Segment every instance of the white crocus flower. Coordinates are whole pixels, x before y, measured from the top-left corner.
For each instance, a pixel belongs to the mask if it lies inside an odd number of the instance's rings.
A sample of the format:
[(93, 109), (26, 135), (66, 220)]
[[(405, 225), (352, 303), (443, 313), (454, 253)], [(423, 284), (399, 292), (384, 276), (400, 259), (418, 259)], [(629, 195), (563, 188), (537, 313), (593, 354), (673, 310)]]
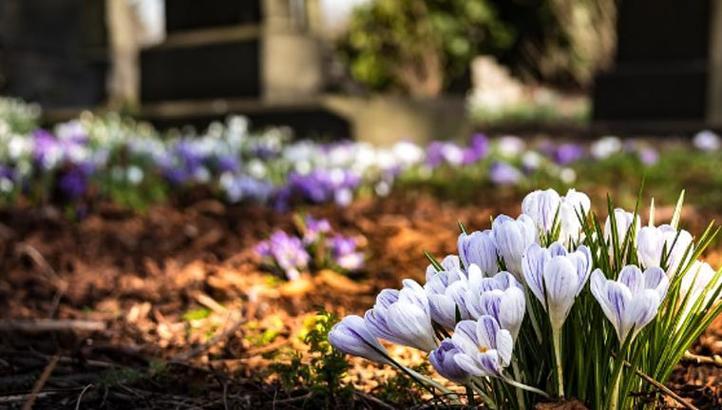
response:
[(499, 271), (497, 257), (497, 251), (494, 236), (491, 230), (477, 231), (470, 234), (462, 233), (460, 234), (457, 242), (460, 261), (467, 267), (473, 264), (477, 265), (485, 276), (491, 276)]
[[(687, 299), (680, 315), (684, 318), (689, 316), (692, 308), (704, 293), (706, 288), (709, 287), (710, 291), (705, 294), (703, 299), (700, 304), (701, 307), (708, 305), (714, 295), (714, 291), (722, 285), (722, 276), (720, 276), (714, 284), (713, 282), (716, 272), (707, 262), (695, 261), (687, 272), (683, 276), (680, 286), (680, 303), (682, 298), (686, 297)], [(717, 300), (722, 299), (722, 295), (718, 295)], [(683, 318), (680, 323), (684, 322)]]
[(469, 293), (465, 296), (466, 308), (472, 319), (478, 319), (484, 315), (491, 315), (505, 329), (510, 331), (514, 340), (517, 338), (525, 315), (526, 307), (526, 300), (523, 286), (509, 272), (503, 271), (490, 278), (483, 278), (469, 281)]
[(657, 313), (659, 307), (666, 294), (669, 282), (663, 270), (657, 267), (652, 267), (643, 272), (636, 266), (628, 265), (621, 270), (618, 280), (607, 279), (600, 269), (596, 269), (592, 275), (590, 288), (593, 295), (600, 305), (603, 311), (615, 328), (619, 342), (623, 343), (632, 331), (631, 337), (633, 338), (648, 324), (653, 320)]
[[(670, 276), (676, 273), (679, 267), (684, 265), (690, 259), (692, 251), (692, 237), (690, 233), (685, 230), (678, 231), (669, 225), (662, 225), (658, 227), (643, 227), (638, 231), (637, 238), (637, 254), (639, 261), (645, 268), (656, 267), (666, 268), (666, 272)], [(691, 252), (686, 252), (689, 247)]]
[(502, 377), (502, 370), (511, 363), (512, 354), (514, 343), (511, 333), (507, 329), (502, 329), (496, 320), (492, 316), (484, 315), (477, 321), (466, 320), (457, 324), (451, 340), (460, 352), (453, 357), (459, 367), (472, 376)]
[(534, 222), (529, 216), (522, 214), (516, 220), (506, 215), (501, 215), (494, 219), (492, 226), (492, 230), (496, 244), (498, 253), (500, 257), (504, 262), (507, 270), (513, 274), (517, 279), (522, 280), (522, 257), (526, 248), (537, 241), (537, 230)]
[(548, 313), (553, 330), (561, 329), (571, 309), (576, 298), (582, 290), (590, 274), (592, 265), (591, 253), (586, 246), (581, 246), (574, 252), (568, 252), (561, 243), (556, 242), (548, 248), (543, 248), (536, 244), (531, 245), (527, 250), (524, 256), (523, 263), (524, 277), (529, 288)]
[(558, 210), (561, 204), (561, 199), (558, 193), (552, 189), (538, 190), (530, 193), (522, 200), (522, 210), (523, 214), (528, 215), (535, 223), (538, 229), (542, 232), (548, 232), (552, 230)]
[[(626, 211), (620, 208), (616, 208), (614, 211), (614, 216), (616, 227), (616, 232), (620, 247), (623, 244), (628, 232), (634, 223), (635, 228), (635, 232), (639, 232), (641, 226), (641, 222), (639, 216), (635, 218), (634, 213)], [(605, 241), (612, 246), (612, 229), (611, 218), (608, 216), (605, 222), (604, 231)], [(633, 241), (636, 238), (632, 238)]]
[(385, 339), (391, 342), (412, 347), (428, 352), (437, 347), (431, 320), (429, 302), (423, 288), (415, 280), (403, 280), (404, 287), (400, 290), (385, 289), (378, 296), (375, 306), (366, 312), (364, 320), (370, 331), (374, 336)]
[(345, 353), (365, 358), (380, 363), (389, 364), (388, 354), (385, 348), (379, 343), (378, 339), (371, 334), (363, 318), (355, 315), (351, 315), (346, 317), (340, 322), (333, 326), (328, 335), (329, 342), (336, 348)]

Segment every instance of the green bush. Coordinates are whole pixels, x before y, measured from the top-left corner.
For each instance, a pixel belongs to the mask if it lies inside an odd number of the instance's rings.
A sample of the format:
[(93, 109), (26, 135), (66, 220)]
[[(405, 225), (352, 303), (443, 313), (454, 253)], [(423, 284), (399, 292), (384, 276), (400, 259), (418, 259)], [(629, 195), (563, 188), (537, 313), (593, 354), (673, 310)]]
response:
[(510, 45), (514, 38), (512, 29), (497, 17), (496, 10), (488, 0), (377, 0), (356, 9), (352, 18), (347, 36), (343, 39), (341, 47), (354, 79), (374, 90), (397, 89), (415, 96), (435, 96), (454, 79), (466, 72), (472, 58), (478, 54), (497, 53)]

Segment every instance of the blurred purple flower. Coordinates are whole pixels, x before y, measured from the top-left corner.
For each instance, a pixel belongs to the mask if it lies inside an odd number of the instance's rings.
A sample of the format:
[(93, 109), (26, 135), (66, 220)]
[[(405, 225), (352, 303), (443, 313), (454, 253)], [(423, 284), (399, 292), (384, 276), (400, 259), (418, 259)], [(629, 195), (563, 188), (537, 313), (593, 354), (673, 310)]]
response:
[(495, 184), (500, 185), (511, 185), (516, 184), (522, 179), (522, 173), (516, 168), (507, 162), (497, 161), (492, 164), (489, 171), (490, 180)]
[(81, 164), (78, 164), (62, 174), (59, 179), (58, 186), (63, 195), (69, 199), (74, 200), (80, 198), (87, 192), (90, 177), (94, 170), (94, 166), (89, 163), (85, 163)]
[(217, 162), (216, 163), (218, 171), (222, 173), (227, 172), (234, 173), (238, 173), (241, 167), (239, 159), (235, 156), (231, 155), (225, 155), (217, 158)]
[(331, 232), (331, 227), (329, 221), (326, 219), (316, 219), (309, 215), (304, 219), (305, 229), (303, 240), (304, 244), (312, 244), (320, 238), (322, 234), (326, 234)]
[(466, 165), (474, 163), (485, 157), (488, 151), (489, 147), (489, 143), (488, 139), (485, 134), (478, 133), (473, 135), (470, 142), (469, 146), (463, 150), (463, 157), (462, 164)]
[(657, 163), (659, 159), (659, 154), (657, 150), (651, 147), (641, 147), (638, 151), (639, 158), (642, 163), (649, 166), (653, 165)]
[(554, 161), (560, 165), (565, 166), (574, 162), (580, 159), (584, 156), (584, 149), (581, 145), (572, 143), (566, 143), (558, 146), (554, 152)]
[(335, 235), (330, 241), (331, 255), (335, 263), (342, 268), (348, 270), (354, 270), (358, 269), (363, 265), (364, 257), (363, 252), (356, 252), (357, 244), (355, 239), (351, 237), (346, 237), (342, 235)]
[(278, 267), (284, 271), (289, 280), (294, 280), (299, 278), (300, 274), (300, 270), (305, 269), (309, 264), (310, 256), (303, 246), (301, 239), (295, 236), (290, 236), (285, 232), (280, 230), (273, 233), (268, 240), (260, 242), (255, 249), (258, 255), (263, 258), (272, 260)]

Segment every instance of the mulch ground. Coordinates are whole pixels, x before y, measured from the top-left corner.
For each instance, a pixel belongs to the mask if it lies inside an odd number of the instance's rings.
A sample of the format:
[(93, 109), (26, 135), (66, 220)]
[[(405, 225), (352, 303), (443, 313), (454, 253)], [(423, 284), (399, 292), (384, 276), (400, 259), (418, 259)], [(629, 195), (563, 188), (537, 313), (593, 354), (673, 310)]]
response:
[[(491, 214), (519, 212), (518, 199), (510, 195), (494, 198), (480, 198), (474, 206), (436, 200), (422, 193), (400, 193), (382, 200), (359, 200), (346, 209), (319, 205), (303, 210), (317, 217), (327, 217), (338, 231), (358, 236), (369, 255), (365, 270), (349, 279), (329, 271), (290, 285), (259, 270), (252, 247), (276, 228), (292, 230), (292, 216), (259, 207), (231, 207), (209, 200), (182, 205), (153, 207), (142, 215), (106, 206), (95, 209), (81, 221), (70, 221), (54, 208), (4, 210), (0, 217), (0, 408), (19, 408), (33, 400), (36, 408), (296, 408), (304, 404), (279, 386), (267, 372), (270, 365), (286, 361), (291, 352), (307, 349), (299, 337), (310, 319), (320, 308), (339, 314), (360, 313), (372, 305), (376, 292), (385, 287), (399, 287), (401, 277), (422, 280), (427, 263), (423, 250), (442, 256), (455, 250), (458, 220), (474, 230), (488, 226)], [(674, 375), (669, 386), (700, 408), (722, 408), (722, 369), (712, 364), (685, 362)], [(394, 373), (354, 359), (350, 379), (360, 390), (371, 391)], [(703, 356), (722, 355), (722, 320), (717, 321), (695, 345), (694, 352)], [(685, 217), (690, 230), (701, 233), (703, 221), (712, 217), (687, 210)], [(381, 408), (386, 405), (360, 392), (353, 405), (360, 408)], [(422, 359), (408, 350), (400, 353), (412, 362)], [(713, 250), (707, 257), (717, 266), (721, 260)], [(657, 218), (672, 211), (660, 207)]]

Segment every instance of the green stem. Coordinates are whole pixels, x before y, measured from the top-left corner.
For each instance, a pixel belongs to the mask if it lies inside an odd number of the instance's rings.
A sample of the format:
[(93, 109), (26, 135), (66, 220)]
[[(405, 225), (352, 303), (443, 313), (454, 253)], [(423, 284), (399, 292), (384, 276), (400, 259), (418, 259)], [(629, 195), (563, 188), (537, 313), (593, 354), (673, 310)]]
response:
[(558, 391), (558, 396), (563, 399), (564, 397), (564, 384), (563, 369), (561, 347), (561, 329), (553, 329), (552, 332), (555, 357), (556, 370)]
[(464, 387), (466, 387), (466, 392), (467, 396), (468, 404), (471, 408), (475, 408), (477, 407), (473, 389), (470, 384), (468, 384)]
[[(522, 388), (517, 387), (516, 392), (516, 396), (519, 407), (520, 410), (525, 408), (524, 392)], [(514, 377), (522, 382), (525, 381), (520, 377), (522, 372), (520, 372), (518, 364), (516, 360), (512, 360), (512, 368)]]
[(542, 397), (549, 398), (551, 397), (547, 393), (540, 389), (517, 382), (512, 379), (502, 375), (502, 380), (506, 383), (512, 386), (517, 387), (522, 389), (542, 396)]
[(611, 393), (610, 397), (609, 410), (617, 410), (619, 403), (619, 394), (620, 386), (622, 375), (622, 371), (619, 371), (616, 376), (613, 384)]

